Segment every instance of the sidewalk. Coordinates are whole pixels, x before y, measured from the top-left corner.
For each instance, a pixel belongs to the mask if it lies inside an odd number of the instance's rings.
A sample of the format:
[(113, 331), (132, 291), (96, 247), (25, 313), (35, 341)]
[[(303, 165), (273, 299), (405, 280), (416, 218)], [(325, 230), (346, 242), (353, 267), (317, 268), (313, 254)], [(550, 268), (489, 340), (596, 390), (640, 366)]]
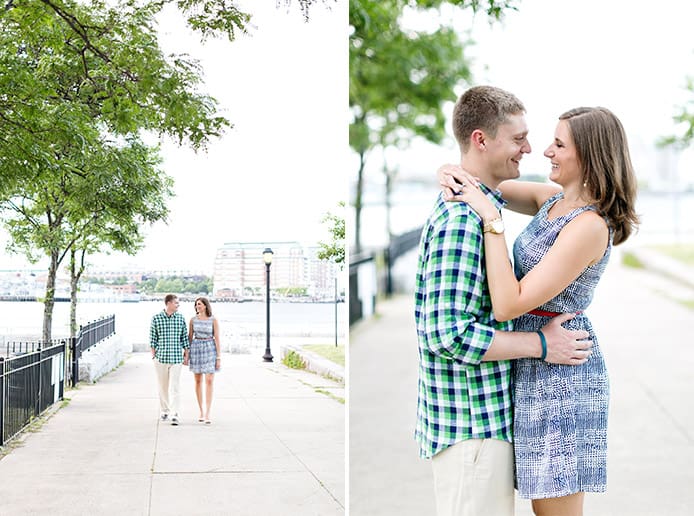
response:
[[(667, 293), (682, 289), (682, 282), (673, 282), (647, 272), (623, 268), (614, 258), (605, 275), (587, 314), (593, 322), (605, 354), (610, 375), (611, 395), (609, 430), (608, 493), (586, 495), (585, 514), (600, 516), (675, 516), (692, 514), (694, 503), (694, 413), (691, 409), (694, 396), (694, 345), (691, 334), (694, 323), (694, 312), (671, 300)], [(419, 458), (413, 432), (416, 416), (417, 376), (417, 347), (412, 296), (408, 295), (378, 303), (378, 317), (355, 324), (350, 335), (350, 516), (376, 516), (380, 515), (417, 516), (435, 514), (430, 462)], [(516, 516), (532, 515), (528, 500), (516, 499)]]
[(5, 515), (231, 515), (344, 515), (345, 502), (345, 430), (344, 405), (319, 390), (345, 395), (342, 386), (311, 373), (291, 370), (278, 363), (265, 363), (256, 355), (223, 355), (221, 372), (216, 375), (212, 422), (209, 426), (197, 422), (198, 413), (192, 374), (184, 367), (181, 378), (182, 410), (180, 426), (158, 421), (159, 405), (153, 364), (148, 353), (135, 353), (120, 367), (94, 384), (80, 384), (78, 389), (66, 393), (70, 403), (58, 411), (35, 433), (29, 433), (0, 463), (0, 514)]

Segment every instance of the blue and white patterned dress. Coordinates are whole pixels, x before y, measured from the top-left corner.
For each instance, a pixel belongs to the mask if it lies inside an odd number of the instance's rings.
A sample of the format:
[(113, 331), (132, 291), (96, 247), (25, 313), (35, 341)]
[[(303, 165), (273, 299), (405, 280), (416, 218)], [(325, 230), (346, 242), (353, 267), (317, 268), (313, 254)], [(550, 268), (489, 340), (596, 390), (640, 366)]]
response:
[[(604, 492), (606, 488), (607, 424), (609, 393), (608, 376), (603, 356), (589, 319), (582, 313), (563, 325), (570, 329), (585, 329), (593, 342), (592, 354), (585, 364), (578, 366), (553, 365), (537, 359), (523, 359), (514, 361), (513, 385), (514, 407), (514, 443), (516, 466), (516, 482), (520, 497), (536, 499), (557, 497), (580, 492)], [(575, 217), (587, 210), (595, 210), (592, 206), (580, 208), (548, 221), (547, 214), (552, 205), (564, 196), (560, 193), (546, 201), (524, 231), (518, 236), (513, 248), (515, 275), (520, 280), (540, 261), (549, 250), (562, 228)], [(537, 309), (550, 312), (583, 312), (591, 302), (595, 288), (607, 264), (612, 246), (612, 230), (603, 259), (588, 268), (561, 293)], [(518, 331), (537, 331), (549, 321), (549, 317), (526, 314), (516, 319), (514, 329)]]
[(196, 373), (216, 373), (215, 366), (217, 356), (215, 343), (213, 335), (213, 316), (206, 319), (199, 319), (197, 316), (193, 318), (193, 338), (190, 347), (190, 359), (189, 363), (191, 372)]

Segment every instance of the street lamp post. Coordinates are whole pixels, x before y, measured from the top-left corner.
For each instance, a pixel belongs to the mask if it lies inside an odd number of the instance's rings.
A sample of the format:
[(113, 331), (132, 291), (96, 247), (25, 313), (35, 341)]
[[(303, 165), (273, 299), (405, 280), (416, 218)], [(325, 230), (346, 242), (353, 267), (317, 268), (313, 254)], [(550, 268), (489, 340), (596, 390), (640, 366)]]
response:
[(270, 268), (273, 256), (273, 252), (271, 248), (266, 248), (263, 252), (263, 259), (266, 269), (266, 346), (265, 353), (262, 358), (266, 362), (272, 362), (273, 358), (270, 347)]

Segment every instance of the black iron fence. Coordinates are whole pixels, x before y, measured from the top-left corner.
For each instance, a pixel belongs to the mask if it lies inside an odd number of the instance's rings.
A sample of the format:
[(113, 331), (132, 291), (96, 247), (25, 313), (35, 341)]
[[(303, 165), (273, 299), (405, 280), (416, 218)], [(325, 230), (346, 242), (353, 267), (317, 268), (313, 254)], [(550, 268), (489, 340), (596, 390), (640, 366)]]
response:
[(115, 334), (115, 315), (109, 315), (80, 327), (78, 335), (72, 339), (71, 345), (72, 367), (72, 384), (75, 385), (79, 380), (79, 360), (84, 352), (101, 341)]
[[(79, 381), (79, 359), (84, 351), (115, 333), (115, 315), (111, 315), (80, 327), (79, 335), (75, 338), (51, 341), (48, 345), (38, 342), (12, 342), (7, 344), (7, 357), (0, 357), (0, 446), (15, 436), (35, 418), (41, 414), (54, 403), (63, 399), (66, 378), (72, 378), (73, 386)], [(65, 371), (71, 365), (71, 374)], [(72, 360), (67, 360), (70, 353)]]
[(39, 415), (55, 402), (63, 398), (65, 374), (65, 358), (70, 340), (66, 339), (48, 347), (9, 358), (0, 357), (0, 446), (17, 434), (35, 417)]

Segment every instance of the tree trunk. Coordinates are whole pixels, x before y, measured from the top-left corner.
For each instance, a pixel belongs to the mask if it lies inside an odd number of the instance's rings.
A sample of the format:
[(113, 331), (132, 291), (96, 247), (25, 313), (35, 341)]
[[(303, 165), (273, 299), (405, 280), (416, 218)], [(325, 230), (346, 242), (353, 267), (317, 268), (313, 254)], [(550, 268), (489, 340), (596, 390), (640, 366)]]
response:
[(50, 253), (50, 261), (48, 273), (44, 303), (43, 329), (42, 338), (44, 346), (48, 344), (52, 337), (52, 319), (55, 300), (55, 290), (57, 271), (59, 263), (58, 251), (54, 251)]
[(356, 188), (355, 203), (354, 205), (355, 209), (355, 227), (354, 250), (354, 254), (359, 255), (361, 251), (361, 239), (360, 235), (361, 221), (362, 195), (363, 185), (363, 174), (365, 166), (365, 152), (359, 152), (360, 163)]
[(393, 236), (392, 232), (391, 223), (392, 195), (393, 177), (394, 173), (390, 170), (388, 168), (384, 161), (383, 171), (385, 175), (385, 198), (386, 220), (386, 228), (388, 239), (388, 244), (390, 244)]
[(77, 303), (77, 296), (79, 277), (80, 273), (77, 272), (76, 257), (76, 253), (74, 249), (71, 249), (70, 254), (70, 337), (75, 337), (77, 333), (76, 311)]

